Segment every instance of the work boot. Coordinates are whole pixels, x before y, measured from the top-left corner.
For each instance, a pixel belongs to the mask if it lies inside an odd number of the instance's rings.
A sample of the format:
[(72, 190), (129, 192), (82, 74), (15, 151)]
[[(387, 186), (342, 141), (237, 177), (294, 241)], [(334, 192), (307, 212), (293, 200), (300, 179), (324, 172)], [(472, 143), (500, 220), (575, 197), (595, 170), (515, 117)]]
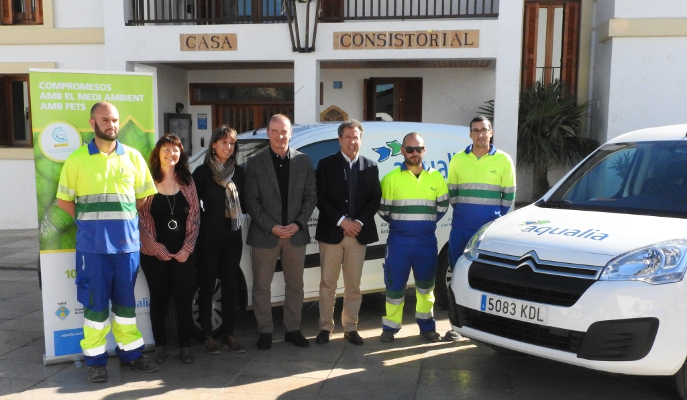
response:
[(380, 340), (383, 342), (392, 342), (394, 339), (394, 335), (395, 335), (394, 331), (390, 330), (383, 330), (383, 332), (381, 335)]
[(441, 335), (435, 331), (425, 331), (427, 332), (422, 332), (420, 333), (421, 337), (425, 338), (428, 342), (433, 343), (442, 341), (441, 340)]
[(140, 357), (130, 362), (122, 362), (120, 359), (120, 367), (127, 367), (137, 371), (150, 373), (155, 372), (159, 370), (159, 366), (154, 361), (143, 355), (140, 356)]
[(108, 381), (108, 377), (107, 372), (105, 366), (101, 365), (94, 365), (88, 367), (87, 375), (90, 382), (95, 383), (100, 383)]

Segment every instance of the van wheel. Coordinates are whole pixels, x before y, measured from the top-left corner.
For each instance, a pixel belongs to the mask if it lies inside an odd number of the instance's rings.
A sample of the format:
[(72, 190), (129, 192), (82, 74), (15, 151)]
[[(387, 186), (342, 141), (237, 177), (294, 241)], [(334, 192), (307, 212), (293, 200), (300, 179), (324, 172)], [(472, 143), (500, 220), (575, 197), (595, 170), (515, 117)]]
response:
[[(221, 313), (221, 284), (220, 280), (216, 280), (212, 301), (212, 335), (217, 334), (222, 322)], [(173, 299), (170, 299), (167, 314), (166, 326), (165, 327), (168, 338), (172, 339), (178, 337), (177, 327), (178, 323), (175, 303)], [(199, 287), (197, 287), (192, 300), (192, 313), (188, 315), (191, 325), (195, 327), (195, 337), (199, 339), (203, 338), (203, 333), (200, 324), (198, 301), (199, 295)]]
[(675, 375), (675, 379), (677, 390), (682, 400), (687, 400), (687, 370), (686, 372), (687, 364), (687, 360)]
[[(212, 335), (216, 336), (222, 323), (222, 310), (221, 301), (222, 297), (221, 286), (221, 282), (218, 278), (216, 281), (212, 299)], [(246, 282), (243, 274), (240, 270), (237, 277), (236, 288), (237, 293), (236, 306), (240, 309), (246, 309), (248, 298)], [(200, 321), (198, 301), (199, 297), (199, 287), (197, 287), (192, 302), (192, 314), (188, 317), (192, 319), (192, 324), (196, 329), (197, 338), (202, 338), (203, 334), (201, 327)], [(176, 312), (173, 300), (171, 300), (168, 311), (166, 324), (167, 332), (170, 337), (176, 337), (176, 329), (177, 323)]]
[(448, 298), (449, 300), (448, 292), (452, 276), (452, 271), (449, 271), (448, 250), (448, 244), (446, 244), (439, 254), (435, 282), (434, 294), (435, 296), (435, 305), (436, 305), (443, 309), (448, 309)]
[[(222, 297), (221, 286), (221, 282), (218, 278), (215, 282), (215, 286), (212, 298), (212, 313), (211, 317), (212, 327), (212, 334), (213, 338), (217, 334), (222, 323), (222, 308), (221, 301)], [(199, 297), (199, 287), (198, 287), (193, 297), (192, 310), (192, 316), (195, 328), (199, 335), (203, 334), (200, 322), (199, 303), (198, 305)]]

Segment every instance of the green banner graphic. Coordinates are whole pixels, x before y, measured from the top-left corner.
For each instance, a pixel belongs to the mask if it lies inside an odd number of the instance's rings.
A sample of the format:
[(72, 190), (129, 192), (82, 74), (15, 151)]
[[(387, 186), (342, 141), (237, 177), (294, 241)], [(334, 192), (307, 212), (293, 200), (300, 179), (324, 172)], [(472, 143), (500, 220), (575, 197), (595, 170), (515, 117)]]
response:
[(139, 150), (146, 159), (154, 145), (154, 116), (153, 83), (151, 74), (106, 74), (32, 70), (29, 75), (38, 211), (38, 218), (40, 230), (40, 251), (71, 250), (75, 248), (76, 227), (71, 217), (56, 205), (55, 197), (60, 174), (64, 162), (73, 150), (90, 142), (95, 135), (89, 123), (91, 106), (97, 102), (104, 101), (112, 103), (119, 111), (120, 122), (119, 141)]

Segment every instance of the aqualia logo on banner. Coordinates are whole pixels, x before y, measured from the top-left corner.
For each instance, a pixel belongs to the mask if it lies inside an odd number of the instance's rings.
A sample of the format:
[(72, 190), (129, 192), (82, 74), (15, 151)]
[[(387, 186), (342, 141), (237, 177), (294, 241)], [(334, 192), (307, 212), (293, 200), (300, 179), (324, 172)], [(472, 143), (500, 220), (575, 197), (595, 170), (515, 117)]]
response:
[(44, 156), (53, 161), (58, 162), (64, 162), (74, 150), (81, 146), (82, 139), (80, 134), (74, 126), (66, 122), (53, 122), (46, 127), (40, 134), (39, 139), (39, 143), (40, 149)]

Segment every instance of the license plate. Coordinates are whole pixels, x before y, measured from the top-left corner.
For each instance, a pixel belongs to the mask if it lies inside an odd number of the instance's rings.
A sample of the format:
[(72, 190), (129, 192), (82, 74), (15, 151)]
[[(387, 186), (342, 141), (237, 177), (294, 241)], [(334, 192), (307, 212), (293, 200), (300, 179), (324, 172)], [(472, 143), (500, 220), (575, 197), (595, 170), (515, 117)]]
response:
[(508, 298), (505, 298), (488, 294), (482, 294), (480, 301), (480, 311), (487, 313), (504, 317), (537, 324), (542, 325), (547, 325), (547, 320), (548, 308), (545, 306), (525, 302)]

